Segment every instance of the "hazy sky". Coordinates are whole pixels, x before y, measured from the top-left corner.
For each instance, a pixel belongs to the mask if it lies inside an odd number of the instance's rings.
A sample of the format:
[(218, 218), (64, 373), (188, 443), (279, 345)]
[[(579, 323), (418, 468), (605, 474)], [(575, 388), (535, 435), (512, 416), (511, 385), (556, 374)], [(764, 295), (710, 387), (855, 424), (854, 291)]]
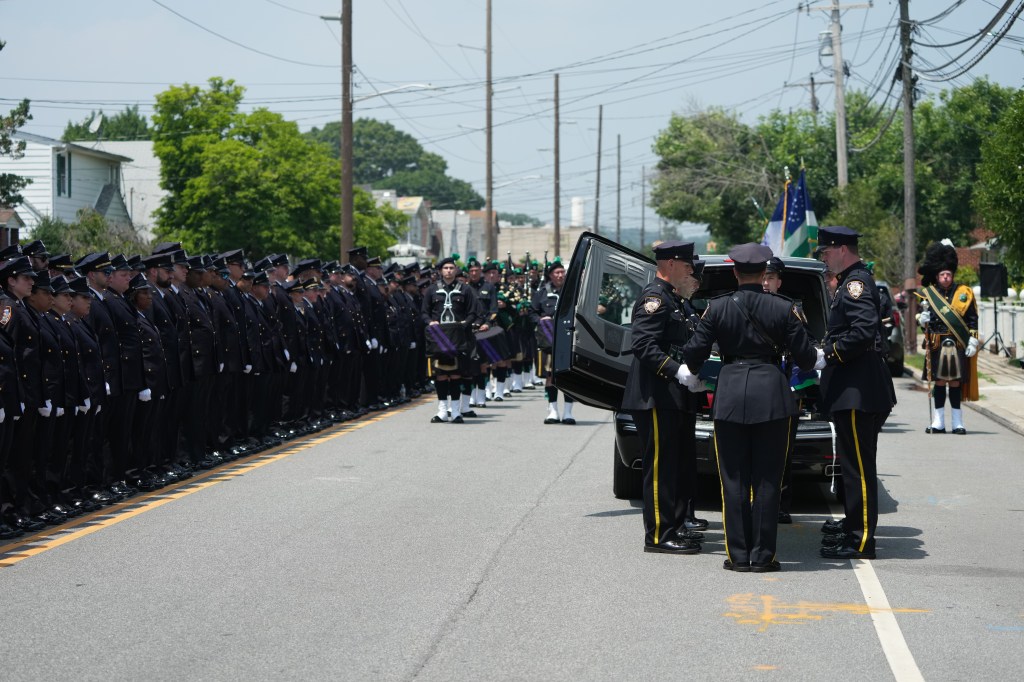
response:
[[(656, 165), (651, 143), (673, 112), (713, 104), (736, 110), (748, 123), (772, 109), (807, 107), (809, 89), (784, 85), (804, 82), (814, 73), (823, 110), (832, 111), (831, 59), (818, 60), (818, 34), (828, 29), (828, 12), (797, 10), (797, 1), (593, 0), (493, 0), (495, 209), (525, 213), (550, 221), (553, 215), (553, 73), (561, 73), (561, 220), (568, 225), (571, 196), (586, 197), (586, 223), (592, 222), (595, 186), (598, 104), (604, 104), (601, 222), (604, 231), (615, 228), (616, 136), (621, 136), (622, 227), (639, 226), (641, 170)], [(145, 115), (151, 114), (154, 95), (172, 84), (203, 84), (212, 76), (231, 78), (246, 88), (245, 108), (264, 106), (297, 122), (303, 130), (340, 118), (340, 24), (318, 18), (341, 13), (339, 1), (319, 0), (0, 0), (0, 37), (9, 43), (0, 56), (0, 108), (7, 110), (23, 97), (31, 98), (34, 119), (25, 130), (58, 138), (68, 120), (84, 120), (94, 108), (113, 114), (136, 102)], [(354, 0), (355, 116), (388, 120), (449, 161), (449, 172), (484, 192), (485, 162), (484, 144), (485, 0)], [(876, 92), (879, 103), (885, 98), (895, 63), (897, 2), (880, 0), (871, 8), (843, 12), (843, 52), (851, 72), (849, 87)], [(912, 19), (924, 20), (954, 9), (920, 30), (918, 41), (939, 45), (957, 42), (981, 29), (1003, 4), (982, 0), (915, 1), (910, 4)], [(1007, 86), (1022, 87), (1024, 27), (1020, 22), (970, 73), (945, 83), (919, 82), (927, 94), (985, 76)], [(958, 56), (971, 42), (944, 49), (917, 47), (917, 64), (939, 67)], [(381, 96), (374, 93), (412, 84), (425, 85)]]

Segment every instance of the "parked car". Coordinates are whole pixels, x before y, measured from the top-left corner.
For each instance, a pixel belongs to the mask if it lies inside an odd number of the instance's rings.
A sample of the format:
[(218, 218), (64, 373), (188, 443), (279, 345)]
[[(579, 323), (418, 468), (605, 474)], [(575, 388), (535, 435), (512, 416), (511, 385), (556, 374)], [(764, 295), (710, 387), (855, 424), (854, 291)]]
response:
[[(652, 280), (657, 266), (651, 259), (594, 233), (583, 233), (570, 261), (556, 316), (553, 367), (555, 385), (582, 403), (615, 412), (615, 437), (613, 445), (613, 492), (617, 498), (634, 499), (642, 496), (640, 442), (630, 414), (618, 411), (632, 358), (630, 329), (633, 304), (645, 285)], [(800, 392), (804, 395), (791, 466), (795, 477), (831, 475), (835, 456), (831, 425), (817, 410), (817, 379)], [(823, 264), (813, 259), (784, 258), (786, 268), (781, 293), (802, 306), (812, 338), (823, 338), (829, 309)], [(731, 262), (725, 256), (701, 256), (706, 262), (702, 284), (692, 302), (701, 311), (713, 297), (736, 289)], [(713, 423), (709, 415), (715, 391), (706, 391), (703, 409), (697, 420), (697, 466), (700, 473), (717, 475), (713, 447)], [(713, 354), (700, 373), (709, 378), (716, 377), (719, 359)], [(608, 307), (598, 302), (617, 299), (616, 315), (606, 315)]]
[(886, 342), (885, 355), (885, 360), (892, 377), (902, 377), (904, 372), (904, 336), (901, 322), (903, 317), (902, 312), (906, 307), (906, 303), (893, 297), (887, 282), (879, 280), (876, 284), (879, 290), (881, 300), (883, 331), (883, 336)]

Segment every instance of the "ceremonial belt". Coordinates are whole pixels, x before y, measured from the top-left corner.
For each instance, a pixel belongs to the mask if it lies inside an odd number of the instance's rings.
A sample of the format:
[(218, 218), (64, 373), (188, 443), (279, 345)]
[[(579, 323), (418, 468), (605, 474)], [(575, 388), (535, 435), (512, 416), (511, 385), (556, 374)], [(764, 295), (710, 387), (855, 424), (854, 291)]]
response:
[(923, 294), (932, 309), (941, 319), (962, 347), (966, 347), (971, 337), (970, 330), (960, 314), (950, 306), (948, 302), (934, 286), (930, 286), (923, 289)]
[(767, 356), (723, 356), (723, 364), (734, 364), (749, 365), (766, 364), (779, 365), (781, 362), (780, 358)]

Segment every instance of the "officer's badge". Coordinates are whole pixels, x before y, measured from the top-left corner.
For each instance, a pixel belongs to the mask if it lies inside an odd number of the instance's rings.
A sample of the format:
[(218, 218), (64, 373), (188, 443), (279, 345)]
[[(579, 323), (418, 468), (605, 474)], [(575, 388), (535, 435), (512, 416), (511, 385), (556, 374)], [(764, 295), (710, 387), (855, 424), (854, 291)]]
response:
[(0, 326), (7, 326), (11, 319), (13, 314), (11, 306), (4, 306), (0, 314)]
[(646, 297), (643, 304), (643, 307), (646, 313), (651, 314), (655, 313), (659, 309), (662, 304), (662, 299), (658, 297)]
[(864, 284), (860, 281), (855, 280), (848, 282), (847, 287), (848, 291), (853, 298), (858, 299), (863, 294), (864, 290)]
[(966, 293), (962, 293), (959, 298), (960, 302), (967, 302), (968, 298), (967, 294)]

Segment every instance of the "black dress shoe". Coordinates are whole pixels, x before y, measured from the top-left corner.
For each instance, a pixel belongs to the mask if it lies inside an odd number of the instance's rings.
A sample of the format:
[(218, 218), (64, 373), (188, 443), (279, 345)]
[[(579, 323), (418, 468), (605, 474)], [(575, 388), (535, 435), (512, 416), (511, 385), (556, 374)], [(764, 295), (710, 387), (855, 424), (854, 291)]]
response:
[(966, 435), (966, 429), (963, 427), (957, 427), (952, 430), (952, 433), (958, 435)]
[(0, 522), (0, 540), (12, 539), (22, 535), (23, 531), (17, 529), (2, 522)]
[(855, 538), (849, 534), (844, 532), (833, 535), (824, 535), (821, 541), (821, 545), (825, 547), (835, 547), (852, 542)]
[(111, 494), (106, 491), (100, 490), (96, 490), (89, 495), (90, 499), (96, 504), (100, 506), (105, 506), (113, 503), (115, 499)]
[(7, 518), (7, 522), (10, 526), (24, 533), (34, 532), (43, 530), (47, 524), (44, 521), (33, 518), (22, 516), (16, 514)]
[(930, 427), (926, 427), (925, 432), (927, 434), (943, 434), (947, 433), (945, 428), (938, 429), (934, 428)]
[(444, 423), (447, 421), (446, 420), (437, 415), (435, 415), (431, 418), (430, 422), (433, 423)]
[(786, 525), (793, 524), (792, 517), (789, 513), (780, 511), (778, 514), (778, 524), (782, 524)]
[(686, 541), (699, 542), (703, 541), (705, 537), (703, 533), (697, 531), (685, 530), (677, 530), (677, 536), (681, 539)]
[(823, 524), (821, 531), (823, 534), (834, 535), (845, 532), (843, 522), (843, 520), (826, 520)]
[(684, 528), (687, 530), (702, 531), (707, 530), (709, 524), (707, 520), (703, 519), (693, 518), (684, 520)]
[(723, 563), (723, 569), (735, 572), (748, 572), (751, 570), (751, 566), (749, 562), (736, 563), (726, 558)]
[(462, 416), (460, 415), (452, 418), (449, 423), (458, 424), (463, 424), (464, 420)]
[(478, 416), (476, 412), (472, 410), (470, 410), (462, 412), (462, 416), (464, 417), (475, 418)]
[(654, 553), (687, 554), (698, 554), (702, 546), (698, 543), (682, 540), (667, 540), (658, 544), (644, 544), (644, 551)]
[(762, 573), (777, 572), (781, 570), (781, 565), (777, 560), (773, 560), (766, 564), (761, 564), (751, 563), (750, 568), (750, 572), (757, 573)]
[(47, 510), (33, 517), (34, 521), (41, 523), (45, 526), (58, 525), (64, 523), (67, 517), (52, 510)]
[(853, 547), (845, 545), (831, 547), (822, 547), (820, 551), (820, 555), (825, 558), (836, 559), (876, 559), (875, 551), (868, 551), (862, 552)]
[(560, 420), (556, 418), (547, 418), (544, 420), (544, 424), (556, 424), (560, 423)]
[(561, 423), (567, 425), (574, 425), (576, 424), (576, 420), (572, 417), (562, 418)]

